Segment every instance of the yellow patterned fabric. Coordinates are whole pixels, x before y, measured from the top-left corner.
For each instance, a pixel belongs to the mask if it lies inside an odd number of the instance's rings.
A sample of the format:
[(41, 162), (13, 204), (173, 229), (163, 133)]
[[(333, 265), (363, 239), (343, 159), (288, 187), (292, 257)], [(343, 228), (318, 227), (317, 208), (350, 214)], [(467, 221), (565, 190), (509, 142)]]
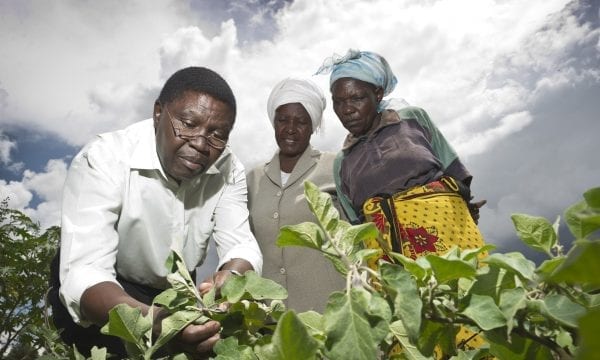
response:
[[(393, 250), (413, 259), (423, 255), (432, 254), (443, 254), (454, 246), (464, 249), (472, 249), (484, 246), (483, 238), (472, 218), (465, 202), (458, 192), (458, 188), (452, 178), (445, 177), (440, 180), (416, 187), (389, 197), (374, 197), (367, 200), (362, 207), (367, 222), (373, 222), (380, 231), (382, 244), (375, 239), (368, 240), (366, 244), (368, 248), (385, 248), (386, 251)], [(368, 264), (374, 269), (379, 259), (374, 259)], [(387, 220), (391, 215), (392, 221)]]
[[(368, 266), (376, 270), (380, 259), (389, 261), (388, 252), (393, 251), (414, 259), (427, 254), (443, 254), (455, 246), (461, 249), (481, 248), (484, 244), (482, 235), (472, 218), (465, 202), (458, 192), (458, 187), (453, 179), (449, 177), (444, 177), (440, 180), (412, 188), (406, 191), (397, 193), (390, 197), (374, 197), (367, 200), (362, 207), (367, 222), (373, 222), (380, 231), (380, 238), (367, 240), (365, 245), (369, 248), (385, 250), (380, 256), (369, 260)], [(462, 326), (456, 338), (457, 344), (468, 339), (465, 348), (470, 349), (477, 348), (484, 344), (483, 339)], [(436, 347), (435, 358), (443, 358), (443, 354)], [(397, 353), (401, 351), (400, 346), (395, 346), (391, 353)]]

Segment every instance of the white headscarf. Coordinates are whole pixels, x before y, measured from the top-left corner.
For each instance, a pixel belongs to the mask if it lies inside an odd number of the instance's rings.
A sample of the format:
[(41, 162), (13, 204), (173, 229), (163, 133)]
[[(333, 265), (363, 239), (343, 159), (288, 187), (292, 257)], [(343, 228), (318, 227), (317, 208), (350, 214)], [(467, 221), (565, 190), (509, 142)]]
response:
[(321, 125), (322, 115), (326, 105), (326, 101), (322, 91), (316, 84), (309, 80), (302, 79), (286, 78), (275, 85), (268, 99), (267, 106), (267, 110), (269, 118), (274, 127), (274, 123), (275, 111), (279, 106), (291, 103), (300, 103), (307, 110), (312, 122), (312, 128), (313, 134)]

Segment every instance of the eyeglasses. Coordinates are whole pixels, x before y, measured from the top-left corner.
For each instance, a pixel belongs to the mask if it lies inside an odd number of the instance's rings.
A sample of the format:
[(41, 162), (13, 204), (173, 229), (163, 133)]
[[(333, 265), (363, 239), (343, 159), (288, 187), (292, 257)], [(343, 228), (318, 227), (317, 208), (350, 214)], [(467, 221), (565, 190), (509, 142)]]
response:
[[(207, 136), (200, 134), (201, 128), (199, 127), (190, 127), (184, 122), (178, 119), (173, 117), (170, 113), (166, 105), (162, 107), (166, 110), (168, 115), (174, 132), (176, 136), (187, 141), (191, 141), (196, 140), (201, 137), (205, 139), (210, 146), (218, 150), (224, 150), (227, 144), (227, 140), (222, 139), (217, 137), (213, 134)], [(172, 119), (176, 119), (180, 123), (182, 127), (177, 127)]]

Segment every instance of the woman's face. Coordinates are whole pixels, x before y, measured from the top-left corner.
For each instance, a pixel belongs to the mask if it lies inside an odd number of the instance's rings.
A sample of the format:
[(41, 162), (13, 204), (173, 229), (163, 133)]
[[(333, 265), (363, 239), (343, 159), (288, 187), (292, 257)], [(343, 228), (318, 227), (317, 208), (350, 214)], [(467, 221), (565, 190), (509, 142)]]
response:
[(277, 143), (280, 149), (280, 155), (287, 157), (299, 157), (305, 150), (309, 144), (312, 133), (312, 122), (308, 113), (302, 104), (298, 103), (290, 103), (279, 106), (275, 111), (274, 122), (275, 135)]
[(374, 121), (378, 114), (377, 107), (383, 96), (383, 89), (372, 84), (353, 78), (340, 78), (333, 83), (331, 87), (333, 107), (334, 111), (346, 129), (354, 136), (360, 136), (365, 134), (372, 128)]

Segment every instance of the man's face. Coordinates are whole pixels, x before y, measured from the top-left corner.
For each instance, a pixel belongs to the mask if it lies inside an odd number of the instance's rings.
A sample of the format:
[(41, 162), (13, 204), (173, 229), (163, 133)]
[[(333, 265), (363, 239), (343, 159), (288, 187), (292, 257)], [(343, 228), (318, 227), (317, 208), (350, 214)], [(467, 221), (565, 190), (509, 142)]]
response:
[(370, 130), (377, 115), (377, 107), (383, 95), (383, 89), (369, 83), (359, 80), (351, 78), (340, 78), (333, 83), (331, 87), (333, 107), (334, 111), (346, 129), (355, 136), (360, 136), (365, 134)]
[[(176, 99), (166, 104), (154, 103), (154, 123), (158, 156), (165, 172), (177, 181), (189, 179), (202, 173), (212, 165), (224, 150), (217, 148), (210, 144), (212, 138), (226, 141), (233, 126), (234, 116), (229, 106), (225, 103), (207, 94), (189, 91)], [(182, 129), (186, 133), (192, 133), (199, 136), (183, 138), (179, 136)]]
[(288, 103), (280, 106), (276, 109), (274, 119), (274, 125), (276, 141), (280, 149), (280, 154), (289, 158), (299, 157), (305, 150), (309, 144), (312, 132), (312, 122), (308, 113), (302, 104), (298, 103)]

